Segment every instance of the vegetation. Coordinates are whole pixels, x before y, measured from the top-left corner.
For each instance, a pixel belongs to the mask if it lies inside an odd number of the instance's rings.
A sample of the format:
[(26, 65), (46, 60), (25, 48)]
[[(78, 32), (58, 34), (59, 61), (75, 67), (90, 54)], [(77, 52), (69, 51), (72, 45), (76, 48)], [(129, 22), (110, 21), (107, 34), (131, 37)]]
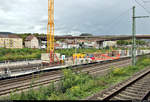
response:
[[(30, 91), (26, 92), (22, 92), (21, 94), (17, 94), (11, 93), (10, 97), (9, 98), (11, 100), (67, 100), (72, 100), (83, 99), (91, 95), (104, 89), (110, 87), (108, 86), (116, 84), (128, 78), (136, 72), (137, 72), (142, 69), (143, 69), (147, 66), (150, 66), (150, 58), (146, 57), (143, 58), (140, 58), (136, 66), (134, 67), (130, 66), (121, 68), (112, 68), (112, 70), (107, 75), (99, 77), (93, 77), (85, 73), (78, 73), (71, 71), (73, 70), (67, 69), (63, 70), (64, 74), (64, 76), (63, 78), (58, 84), (54, 85), (54, 83), (50, 84), (48, 87), (44, 87), (40, 86), (39, 89), (40, 90), (33, 90), (31, 86), (31, 88)], [(7, 100), (8, 98), (8, 97), (6, 98)]]
[[(41, 57), (41, 53), (46, 53), (46, 49), (43, 50), (39, 49), (31, 49), (27, 48), (19, 49), (12, 49), (0, 48), (0, 61), (7, 60), (15, 60), (30, 59), (40, 59)], [(71, 56), (75, 53), (75, 49), (59, 49), (55, 50), (56, 53), (60, 53), (62, 55)], [(77, 49), (77, 53), (92, 53), (97, 52), (100, 50), (92, 48), (90, 49)]]
[(79, 36), (93, 36), (93, 34), (85, 33), (83, 33)]
[(46, 52), (38, 49), (30, 49), (26, 48), (22, 49), (12, 49), (0, 48), (0, 61), (7, 60), (15, 60), (30, 59), (37, 59), (41, 57), (41, 53), (44, 52)]
[(62, 55), (71, 56), (76, 52), (77, 53), (84, 53), (82, 54), (90, 53), (98, 52), (102, 51), (95, 48), (82, 48), (76, 49), (76, 50), (75, 52), (75, 48), (71, 48), (73, 49), (60, 49), (56, 50), (56, 53), (61, 53)]
[[(131, 45), (132, 44), (132, 40), (118, 40), (117, 43), (119, 45)], [(139, 45), (145, 45), (147, 43), (145, 41), (141, 40), (136, 40), (136, 44)]]
[[(41, 57), (41, 53), (46, 53), (46, 49), (32, 49), (28, 48), (18, 49), (12, 49), (0, 48), (0, 61), (9, 60), (17, 60), (32, 59), (40, 59)], [(111, 47), (107, 47), (103, 49), (89, 48), (84, 48), (74, 49), (76, 48), (68, 49), (56, 49), (55, 51), (56, 53), (60, 53), (62, 55), (66, 55), (68, 57), (72, 56), (75, 52), (78, 53), (86, 54), (89, 53), (94, 53), (99, 52), (104, 53), (111, 52), (113, 50), (118, 50), (119, 48), (112, 47), (114, 48), (112, 49), (109, 48)], [(128, 48), (122, 48), (122, 50), (126, 49)], [(143, 49), (149, 49), (147, 48), (140, 48)]]

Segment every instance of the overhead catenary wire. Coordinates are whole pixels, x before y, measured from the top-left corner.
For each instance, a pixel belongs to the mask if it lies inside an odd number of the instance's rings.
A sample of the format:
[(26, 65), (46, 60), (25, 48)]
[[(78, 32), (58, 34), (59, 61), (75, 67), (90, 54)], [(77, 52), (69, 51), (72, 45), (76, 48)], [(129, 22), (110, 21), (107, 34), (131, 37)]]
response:
[[(125, 18), (124, 20), (120, 20), (116, 23), (117, 24), (113, 26), (107, 31), (111, 33), (114, 31), (116, 32), (119, 31), (120, 31), (119, 28), (122, 24), (126, 23), (126, 22)], [(128, 23), (131, 23), (133, 21), (129, 20), (128, 19)]]
[[(113, 30), (115, 27), (116, 29), (116, 25), (120, 24), (120, 17), (121, 19), (123, 15), (127, 12), (133, 8), (131, 8), (122, 13), (118, 16), (113, 19), (112, 20), (111, 24), (106, 25), (107, 27), (108, 28), (104, 31), (107, 32), (105, 31), (109, 32)], [(148, 10), (146, 10), (148, 9), (144, 7), (141, 3), (136, 0), (135, 0), (137, 4), (141, 7), (149, 14), (150, 14), (150, 11)], [(145, 1), (142, 0), (144, 4)], [(149, 1), (150, 3), (150, 0)], [(117, 21), (117, 22), (116, 23), (116, 21)]]
[[(112, 21), (111, 25), (110, 22), (107, 26), (106, 24), (107, 28), (106, 30), (107, 32), (112, 31), (112, 28), (116, 27), (117, 24), (118, 25), (119, 24), (122, 17), (133, 8), (130, 8), (128, 9), (123, 12), (118, 16), (111, 20)], [(114, 26), (114, 25), (115, 25), (115, 26)]]
[[(107, 29), (103, 31), (105, 32), (109, 32), (113, 30), (113, 28), (116, 28), (116, 25), (120, 24), (120, 17), (121, 19), (123, 15), (124, 16), (125, 13), (132, 9), (132, 8), (129, 9), (122, 13), (118, 16), (111, 20), (109, 21), (112, 22), (105, 25), (107, 28)], [(148, 8), (146, 8), (140, 3), (136, 0), (135, 0), (137, 4), (141, 6), (149, 15), (150, 13), (149, 9), (148, 11), (147, 9)], [(150, 0), (148, 1), (149, 0), (146, 1), (142, 0), (143, 4), (145, 2), (150, 2)]]
[(112, 21), (112, 23), (111, 24), (109, 23), (105, 25), (109, 25), (108, 26), (114, 23), (113, 22), (116, 22), (114, 21), (116, 21), (123, 16), (125, 15), (123, 14), (125, 14), (133, 8), (128, 9), (126, 10), (116, 17), (110, 20), (111, 21)]
[(146, 9), (143, 5), (136, 0), (134, 1), (141, 7), (149, 14), (150, 14), (150, 11)]
[(142, 0), (144, 4), (145, 3), (150, 3), (150, 0), (145, 0), (147, 1)]
[(142, 0), (141, 0), (144, 4), (146, 2)]

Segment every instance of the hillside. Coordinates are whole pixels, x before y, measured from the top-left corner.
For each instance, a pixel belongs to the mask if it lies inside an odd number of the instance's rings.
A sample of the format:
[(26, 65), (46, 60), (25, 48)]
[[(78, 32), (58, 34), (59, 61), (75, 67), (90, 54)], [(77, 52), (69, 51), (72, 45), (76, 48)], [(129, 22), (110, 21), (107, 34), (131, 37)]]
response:
[(0, 34), (12, 34), (14, 33), (8, 32), (0, 32)]

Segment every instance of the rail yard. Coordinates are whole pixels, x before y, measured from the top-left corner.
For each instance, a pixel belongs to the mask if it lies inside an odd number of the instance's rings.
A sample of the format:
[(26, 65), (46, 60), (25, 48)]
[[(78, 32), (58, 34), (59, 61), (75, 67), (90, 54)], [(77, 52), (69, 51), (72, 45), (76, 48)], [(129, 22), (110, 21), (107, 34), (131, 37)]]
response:
[[(130, 61), (132, 61), (128, 58), (126, 58), (116, 61), (110, 61), (102, 63), (97, 63), (89, 65), (81, 66), (74, 68), (73, 67), (74, 71), (76, 69), (81, 70), (81, 72), (87, 72), (92, 75), (94, 75), (98, 74), (103, 75), (107, 72), (109, 71), (112, 66), (119, 67), (127, 66), (131, 64)], [(1, 87), (0, 91), (0, 95), (3, 95), (10, 94), (11, 91), (16, 89), (16, 88), (21, 91), (22, 90), (28, 89), (30, 87), (31, 81), (33, 77), (32, 74), (30, 75), (22, 76), (15, 78), (17, 77), (5, 79), (6, 80), (2, 79), (1, 78), (0, 86), (1, 84), (0, 88)], [(35, 83), (34, 87), (41, 85), (45, 85), (51, 83), (49, 82), (58, 81), (61, 79), (62, 75), (61, 72), (62, 74), (61, 70), (57, 70), (56, 72), (54, 68), (54, 71), (45, 72), (43, 74), (39, 75), (39, 73), (35, 74), (34, 75), (35, 80), (38, 76), (39, 78)]]
[[(0, 89), (0, 95), (3, 96), (9, 95), (11, 92), (16, 90), (17, 88), (17, 92), (26, 91), (30, 88), (31, 83), (33, 79), (36, 79), (33, 86), (35, 89), (40, 87), (37, 86), (43, 85), (47, 85), (51, 82), (55, 82), (60, 81), (63, 76), (63, 74), (61, 70), (61, 68), (50, 68), (52, 69), (42, 70), (34, 72), (34, 76), (32, 73), (27, 74), (23, 74), (16, 76), (2, 78), (0, 81), (1, 88)], [(113, 60), (104, 61), (92, 63), (81, 65), (72, 66), (72, 69), (76, 71), (77, 72), (85, 72), (93, 76), (100, 76), (104, 75), (108, 73), (112, 67), (116, 67), (120, 68), (122, 67), (131, 65), (131, 61), (130, 57), (124, 57), (124, 58)], [(33, 67), (29, 66), (27, 67), (31, 68)], [(143, 55), (139, 56), (140, 57)], [(70, 68), (69, 66), (68, 68)], [(42, 72), (44, 73), (41, 73)]]
[[(148, 5), (149, 1), (135, 0), (131, 4), (132, 8), (126, 5), (129, 1), (122, 1), (126, 6), (121, 5), (123, 3), (119, 3), (119, 0), (109, 2), (102, 0), (99, 3), (99, 0), (90, 1), (84, 0), (78, 0), (74, 1), (72, 0), (66, 1), (62, 0), (58, 2), (58, 0), (45, 0), (41, 2), (40, 0), (24, 0), (18, 1), (12, 0), (7, 2), (3, 1), (0, 2), (1, 7), (0, 8), (0, 62), (0, 100), (68, 100), (87, 100), (116, 101), (127, 100), (136, 101), (150, 101), (150, 38), (149, 34), (143, 34), (141, 32), (147, 33), (149, 30), (147, 22), (141, 23), (136, 23), (136, 20), (140, 18), (149, 18), (150, 16), (136, 16), (136, 11), (139, 10), (137, 13), (141, 13), (140, 8), (136, 9), (137, 4), (149, 14), (150, 13), (145, 6)], [(112, 21), (108, 20), (115, 15), (122, 12), (121, 14)], [(131, 23), (129, 19), (132, 19), (132, 37), (131, 35), (129, 23)], [(120, 23), (121, 19), (126, 17), (126, 23)], [(3, 30), (7, 31), (9, 29), (17, 33), (7, 32), (1, 32)], [(101, 11), (101, 7), (105, 8), (102, 13), (97, 13), (97, 11)], [(123, 8), (129, 8), (123, 13)], [(136, 24), (138, 25), (140, 29), (136, 30)], [(113, 31), (115, 27), (118, 27), (117, 31)], [(137, 35), (136, 31), (141, 33)], [(8, 5), (12, 3), (12, 7)], [(145, 23), (146, 27), (142, 27)], [(47, 32), (44, 34), (44, 29)], [(114, 4), (121, 4), (117, 6)], [(70, 11), (67, 10), (69, 6)], [(42, 31), (42, 34), (38, 33)], [(28, 32), (34, 32), (32, 33), (26, 33)], [(118, 23), (116, 22), (120, 19)]]

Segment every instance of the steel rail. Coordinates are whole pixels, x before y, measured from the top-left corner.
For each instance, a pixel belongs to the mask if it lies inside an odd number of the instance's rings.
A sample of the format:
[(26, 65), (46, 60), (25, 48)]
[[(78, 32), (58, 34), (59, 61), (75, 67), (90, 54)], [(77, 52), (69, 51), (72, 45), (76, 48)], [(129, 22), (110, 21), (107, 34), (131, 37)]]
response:
[[(24, 87), (27, 86), (25, 87), (30, 86), (31, 82), (31, 78), (30, 80), (23, 80), (22, 78), (22, 81), (17, 81), (17, 79), (14, 83), (12, 82), (11, 84), (11, 82), (3, 84), (1, 88), (0, 86), (0, 95), (10, 94), (8, 93), (12, 92), (10, 91), (14, 89), (14, 91), (17, 87), (18, 90), (21, 90), (23, 86)], [(62, 75), (61, 77), (59, 73), (54, 75), (49, 76), (51, 75), (43, 76), (41, 80), (42, 81), (37, 81), (36, 84), (41, 83), (43, 83), (45, 78), (46, 80), (45, 81), (50, 83), (52, 81), (50, 80), (54, 80), (50, 78), (54, 77), (58, 77), (57, 81), (58, 79), (59, 81), (62, 77)], [(100, 68), (98, 72), (102, 71), (100, 72), (102, 72), (107, 69), (107, 63), (105, 67), (103, 65), (103, 68), (106, 68), (106, 69), (101, 69)], [(93, 73), (91, 70), (90, 74), (95, 73), (95, 70), (94, 72), (95, 69), (93, 69)], [(5, 86), (5, 87), (3, 90), (2, 87)], [(118, 65), (120, 66), (120, 62)], [(18, 86), (16, 86), (17, 83)], [(20, 84), (23, 83), (25, 84)], [(39, 84), (41, 85), (43, 84)], [(116, 65), (117, 67), (117, 64)]]

